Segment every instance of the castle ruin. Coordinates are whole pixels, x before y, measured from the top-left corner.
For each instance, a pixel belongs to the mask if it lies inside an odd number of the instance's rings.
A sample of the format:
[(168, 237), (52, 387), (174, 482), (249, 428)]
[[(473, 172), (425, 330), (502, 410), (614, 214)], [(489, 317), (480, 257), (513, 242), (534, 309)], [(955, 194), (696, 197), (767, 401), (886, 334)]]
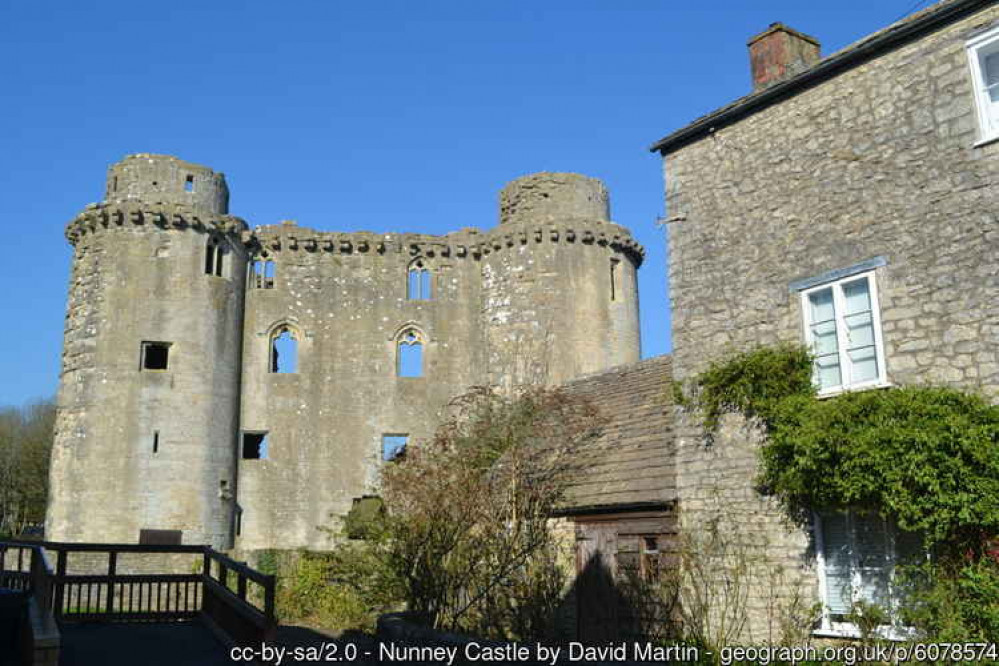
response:
[(636, 273), (645, 253), (625, 228), (609, 221), (608, 193), (600, 181), (575, 174), (539, 173), (514, 180), (500, 192), (500, 225), (488, 230), (467, 228), (444, 235), (317, 231), (288, 222), (252, 228), (228, 212), (229, 193), (223, 174), (168, 156), (137, 154), (109, 167), (104, 201), (90, 205), (69, 223), (66, 234), (74, 250), (67, 311), (47, 534), (54, 541), (207, 543), (216, 548), (329, 548), (334, 516), (347, 514), (354, 500), (375, 491), (380, 467), (398, 444), (431, 436), (443, 405), (475, 384), (557, 383), (639, 360), (640, 348)]

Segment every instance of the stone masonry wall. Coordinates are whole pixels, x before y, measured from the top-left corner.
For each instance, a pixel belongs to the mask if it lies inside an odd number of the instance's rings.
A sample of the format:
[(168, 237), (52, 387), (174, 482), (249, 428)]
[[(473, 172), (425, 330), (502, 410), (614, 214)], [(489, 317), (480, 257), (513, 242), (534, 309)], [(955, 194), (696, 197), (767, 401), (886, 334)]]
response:
[[(886, 264), (876, 269), (888, 379), (894, 384), (943, 384), (980, 392), (999, 400), (999, 274), (994, 266), (999, 229), (995, 191), (999, 177), (999, 143), (975, 146), (978, 135), (971, 79), (964, 44), (968, 37), (999, 20), (996, 5), (853, 68), (669, 154), (664, 161), (669, 229), (675, 379), (685, 381), (728, 352), (781, 341), (804, 341), (800, 297), (789, 284), (881, 256)], [(696, 528), (718, 509), (747, 527), (761, 556), (800, 574), (813, 599), (818, 599), (808, 533), (787, 529), (775, 508), (751, 488), (756, 469), (757, 435), (733, 417), (710, 448), (690, 415), (678, 415), (678, 483), (684, 524)], [(759, 640), (767, 631), (765, 617), (757, 611), (746, 636)], [(769, 593), (760, 585), (750, 601), (760, 608)]]

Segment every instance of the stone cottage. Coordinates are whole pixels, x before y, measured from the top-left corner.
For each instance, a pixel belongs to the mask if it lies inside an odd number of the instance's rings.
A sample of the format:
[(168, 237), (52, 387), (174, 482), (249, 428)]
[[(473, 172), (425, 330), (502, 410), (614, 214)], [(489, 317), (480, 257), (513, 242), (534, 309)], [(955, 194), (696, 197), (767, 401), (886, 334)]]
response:
[[(822, 394), (926, 383), (972, 389), (999, 400), (999, 270), (995, 264), (999, 235), (999, 4), (983, 0), (944, 0), (824, 58), (815, 39), (777, 23), (749, 41), (753, 92), (658, 140), (651, 149), (663, 157), (670, 265), (675, 380), (683, 383), (728, 352), (781, 341), (806, 343), (816, 352), (815, 379)], [(695, 418), (676, 413), (676, 489), (682, 530), (696, 530), (720, 512), (734, 521), (766, 571), (781, 575), (757, 580), (748, 598), (751, 620), (742, 638), (765, 641), (772, 629), (766, 609), (800, 594), (823, 605), (818, 635), (851, 636), (858, 630), (844, 618), (852, 602), (888, 600), (890, 570), (898, 548), (889, 525), (854, 515), (815, 515), (809, 531), (790, 526), (772, 503), (753, 490), (758, 435), (733, 416), (725, 422), (713, 446), (707, 446)]]

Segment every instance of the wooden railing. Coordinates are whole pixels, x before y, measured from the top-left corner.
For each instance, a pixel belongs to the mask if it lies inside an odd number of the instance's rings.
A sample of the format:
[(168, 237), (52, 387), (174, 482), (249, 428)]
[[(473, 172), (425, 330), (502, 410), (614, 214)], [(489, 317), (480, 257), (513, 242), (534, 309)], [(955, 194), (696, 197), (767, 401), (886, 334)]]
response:
[[(205, 546), (170, 546), (0, 541), (0, 587), (31, 589), (37, 595), (40, 608), (49, 609), (60, 622), (95, 621), (100, 622), (179, 621), (207, 618), (239, 644), (258, 643), (271, 637), (276, 625), (274, 605), (275, 578), (260, 573)], [(120, 566), (123, 554), (154, 556), (192, 555), (191, 573), (131, 573)], [(82, 555), (87, 558), (86, 573), (69, 573), (71, 558)], [(55, 571), (49, 566), (45, 551), (55, 556)]]

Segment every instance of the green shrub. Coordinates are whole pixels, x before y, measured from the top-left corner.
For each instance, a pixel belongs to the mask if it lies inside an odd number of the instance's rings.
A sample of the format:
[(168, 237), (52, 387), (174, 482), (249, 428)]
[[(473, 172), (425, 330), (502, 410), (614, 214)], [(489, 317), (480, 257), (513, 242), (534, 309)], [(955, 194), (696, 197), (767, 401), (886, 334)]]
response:
[(280, 575), (277, 593), (277, 610), (282, 622), (304, 622), (321, 626), (326, 629), (343, 631), (353, 629), (369, 632), (373, 630), (380, 608), (364, 596), (362, 589), (335, 580), (337, 557), (331, 553), (303, 553)]
[(929, 544), (979, 552), (985, 543), (982, 535), (999, 533), (999, 410), (979, 397), (948, 388), (903, 388), (849, 393), (823, 400), (796, 395), (781, 401), (773, 415), (768, 442), (762, 448), (761, 486), (778, 496), (792, 510), (804, 507), (827, 509), (863, 508), (893, 517), (903, 530), (923, 533)]
[(976, 641), (994, 641), (999, 635), (999, 563), (989, 557), (976, 560), (944, 563), (939, 562), (907, 567), (901, 572), (902, 586), (907, 592), (907, 602), (903, 610), (903, 621), (921, 628), (930, 640), (945, 642)]

